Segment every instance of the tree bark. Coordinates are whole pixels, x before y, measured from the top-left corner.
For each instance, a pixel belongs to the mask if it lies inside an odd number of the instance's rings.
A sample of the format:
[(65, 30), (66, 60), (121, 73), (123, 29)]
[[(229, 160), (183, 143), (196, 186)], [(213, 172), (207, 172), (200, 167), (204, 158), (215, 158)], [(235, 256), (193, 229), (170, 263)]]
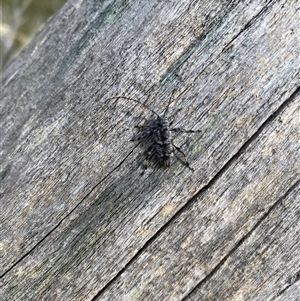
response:
[[(300, 264), (299, 206), (300, 202), (300, 90), (299, 86), (300, 70), (300, 0), (198, 1), (92, 1), (70, 0), (44, 27), (30, 44), (7, 68), (2, 75), (1, 108), (1, 219), (0, 248), (1, 294), (4, 300), (280, 300), (297, 300), (299, 294)], [(194, 172), (185, 166), (183, 155), (175, 151), (171, 166), (167, 168), (149, 166), (143, 173), (144, 150), (139, 143), (130, 141), (135, 134), (135, 125), (142, 125), (156, 116), (151, 110), (161, 116), (166, 109), (171, 96), (167, 117), (177, 127), (202, 131), (194, 133), (176, 133), (172, 140), (185, 154)], [(112, 99), (115, 95), (127, 98)], [(144, 104), (126, 99), (135, 99)]]

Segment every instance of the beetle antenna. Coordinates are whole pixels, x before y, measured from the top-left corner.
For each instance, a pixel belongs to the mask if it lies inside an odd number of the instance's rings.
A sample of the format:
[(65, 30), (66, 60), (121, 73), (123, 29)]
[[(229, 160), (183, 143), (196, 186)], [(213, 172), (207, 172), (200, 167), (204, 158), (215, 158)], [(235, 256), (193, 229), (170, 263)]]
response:
[(133, 101), (137, 103), (138, 103), (146, 108), (154, 114), (159, 117), (160, 117), (158, 113), (157, 113), (148, 106), (140, 101), (140, 100), (135, 99), (123, 96), (114, 96), (116, 97), (112, 97), (105, 100), (119, 99), (123, 99)]
[(171, 104), (173, 96), (175, 92), (175, 91), (174, 89), (170, 97), (166, 108), (163, 114), (164, 117), (167, 116), (170, 104)]

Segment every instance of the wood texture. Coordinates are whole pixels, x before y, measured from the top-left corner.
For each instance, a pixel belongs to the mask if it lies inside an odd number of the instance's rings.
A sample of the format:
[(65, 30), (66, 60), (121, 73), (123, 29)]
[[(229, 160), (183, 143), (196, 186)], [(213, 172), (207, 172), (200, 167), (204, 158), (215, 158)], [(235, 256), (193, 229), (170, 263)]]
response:
[[(300, 72), (300, 4), (299, 0), (257, 1), (74, 1), (69, 2), (47, 23), (34, 40), (2, 73), (1, 110), (1, 174), (0, 292), (4, 300), (287, 300), (297, 300), (299, 294), (300, 266), (300, 182), (300, 90), (299, 86)], [(176, 158), (169, 169), (149, 169), (141, 176), (142, 149), (131, 141), (135, 127), (153, 116), (143, 106), (123, 99), (107, 101), (109, 97), (120, 95), (139, 99), (159, 113), (163, 111), (174, 90), (174, 100), (170, 107), (170, 117), (180, 108), (175, 124), (184, 128), (202, 129), (201, 133), (175, 135), (174, 142), (184, 150), (195, 172), (191, 172)]]

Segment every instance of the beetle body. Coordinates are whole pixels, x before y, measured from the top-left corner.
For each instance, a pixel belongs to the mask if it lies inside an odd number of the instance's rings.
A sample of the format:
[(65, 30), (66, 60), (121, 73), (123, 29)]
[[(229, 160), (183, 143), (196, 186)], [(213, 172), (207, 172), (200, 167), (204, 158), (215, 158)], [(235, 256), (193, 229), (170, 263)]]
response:
[(171, 159), (173, 152), (172, 141), (172, 137), (170, 129), (169, 121), (164, 117), (158, 117), (155, 121), (155, 125), (153, 129), (152, 146), (152, 148), (150, 145), (150, 154), (147, 150), (147, 155), (151, 157), (152, 156), (157, 158), (160, 162), (159, 164), (165, 168), (170, 167), (171, 163)]

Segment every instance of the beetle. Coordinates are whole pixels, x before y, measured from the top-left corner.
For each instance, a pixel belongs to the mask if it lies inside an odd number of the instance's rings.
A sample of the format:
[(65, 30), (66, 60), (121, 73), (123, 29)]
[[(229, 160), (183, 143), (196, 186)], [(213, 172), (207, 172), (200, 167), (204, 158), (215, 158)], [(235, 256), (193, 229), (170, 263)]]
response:
[[(155, 115), (155, 119), (151, 119), (146, 121), (144, 125), (137, 125), (134, 127), (138, 129), (138, 134), (131, 139), (131, 141), (137, 141), (143, 145), (145, 149), (145, 156), (147, 160), (153, 162), (156, 166), (160, 167), (167, 168), (171, 166), (171, 158), (173, 155), (175, 150), (181, 154), (184, 158), (184, 163), (191, 171), (195, 171), (190, 165), (187, 159), (185, 154), (179, 147), (174, 144), (173, 139), (173, 132), (177, 132), (194, 133), (201, 132), (201, 130), (187, 130), (179, 128), (173, 128), (172, 125), (175, 119), (173, 115), (173, 120), (170, 121), (168, 117), (168, 112), (172, 99), (172, 94), (164, 111), (162, 115), (159, 114), (152, 109), (144, 103), (137, 99), (132, 98), (124, 96), (117, 96), (109, 98), (106, 100), (117, 99), (123, 99), (136, 102), (141, 105)], [(145, 169), (147, 169), (147, 165), (145, 165)], [(180, 108), (175, 114), (180, 111)]]

